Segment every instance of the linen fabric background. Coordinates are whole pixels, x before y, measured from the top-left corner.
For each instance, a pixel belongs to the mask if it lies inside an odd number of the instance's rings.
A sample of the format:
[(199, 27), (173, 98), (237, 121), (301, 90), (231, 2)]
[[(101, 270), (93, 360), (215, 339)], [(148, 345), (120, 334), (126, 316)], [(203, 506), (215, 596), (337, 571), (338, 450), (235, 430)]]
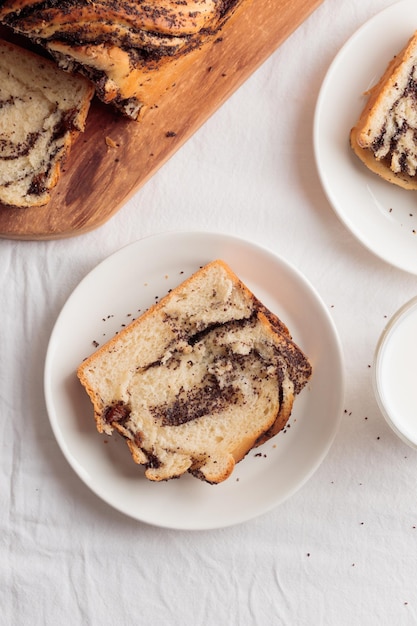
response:
[[(158, 624), (167, 626), (274, 625), (292, 626), (413, 625), (417, 622), (417, 455), (391, 432), (377, 407), (371, 384), (373, 352), (387, 318), (417, 292), (417, 278), (386, 264), (362, 246), (340, 222), (324, 195), (314, 163), (312, 136), (314, 110), (321, 83), (336, 53), (360, 25), (391, 4), (393, 0), (326, 0), (251, 77), (107, 224), (88, 234), (64, 240), (41, 242), (0, 240), (1, 340), (0, 407), (0, 625)], [(232, 233), (268, 247), (295, 265), (318, 290), (338, 329), (345, 356), (346, 382), (345, 408), (335, 443), (317, 472), (295, 495), (267, 514), (237, 526), (211, 531), (173, 531), (141, 524), (112, 509), (91, 493), (66, 462), (50, 428), (43, 392), (43, 365), (51, 331), (62, 306), (79, 281), (104, 258), (127, 244), (148, 235), (179, 229)]]

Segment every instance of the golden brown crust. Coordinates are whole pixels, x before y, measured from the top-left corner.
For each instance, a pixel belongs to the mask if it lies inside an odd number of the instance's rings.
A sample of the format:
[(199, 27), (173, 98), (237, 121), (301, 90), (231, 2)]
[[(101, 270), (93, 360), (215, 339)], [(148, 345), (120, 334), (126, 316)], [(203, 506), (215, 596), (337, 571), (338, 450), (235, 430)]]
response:
[(375, 112), (388, 91), (392, 89), (397, 79), (397, 72), (401, 70), (401, 66), (405, 58), (409, 53), (409, 43), (403, 50), (390, 61), (384, 73), (379, 80), (367, 93), (368, 99), (366, 104), (355, 127), (356, 131), (355, 134), (356, 140), (361, 147), (369, 147), (369, 143), (367, 131), (370, 125), (370, 120), (375, 114)]
[(227, 11), (237, 3), (233, 0), (226, 2), (215, 0), (150, 0), (145, 3), (134, 0), (97, 0), (93, 2), (86, 0), (68, 0), (60, 6), (56, 2), (33, 0), (9, 0), (2, 3), (0, 15), (3, 20), (17, 23), (22, 30), (29, 30), (38, 33), (40, 37), (48, 39), (63, 31), (77, 33), (84, 27), (84, 39), (93, 41), (104, 34), (122, 31), (131, 35), (140, 30), (172, 36), (191, 35), (199, 32), (203, 29), (216, 29), (222, 22)]
[(361, 148), (358, 141), (356, 126), (351, 130), (350, 139), (350, 145), (354, 152), (369, 170), (378, 175), (389, 183), (394, 184), (406, 190), (410, 190), (412, 191), (417, 189), (417, 180), (415, 177), (411, 178), (406, 173), (394, 173), (386, 162), (376, 159), (372, 151), (367, 148)]

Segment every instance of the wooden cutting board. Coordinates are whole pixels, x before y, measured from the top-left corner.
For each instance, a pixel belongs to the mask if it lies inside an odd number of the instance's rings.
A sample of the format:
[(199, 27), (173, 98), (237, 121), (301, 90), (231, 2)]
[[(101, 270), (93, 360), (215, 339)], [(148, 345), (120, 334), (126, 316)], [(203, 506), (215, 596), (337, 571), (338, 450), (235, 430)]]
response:
[(0, 237), (16, 239), (35, 240), (57, 239), (81, 234), (99, 227), (112, 217), (127, 201), (184, 143), (309, 15), (321, 4), (323, 0), (253, 0), (244, 4), (232, 21), (226, 23), (219, 40), (198, 51), (193, 65), (161, 99), (157, 108), (148, 109), (137, 123), (125, 119), (108, 107), (94, 100), (88, 118), (85, 132), (79, 136), (71, 151), (60, 180), (47, 207), (28, 209), (12, 209), (0, 205)]

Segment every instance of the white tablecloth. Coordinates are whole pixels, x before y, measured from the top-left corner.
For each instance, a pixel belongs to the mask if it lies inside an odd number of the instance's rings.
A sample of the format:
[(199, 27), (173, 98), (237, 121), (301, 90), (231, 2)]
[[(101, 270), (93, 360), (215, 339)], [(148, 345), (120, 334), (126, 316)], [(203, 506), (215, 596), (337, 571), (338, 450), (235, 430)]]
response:
[[(363, 247), (341, 223), (324, 195), (314, 163), (312, 137), (313, 114), (320, 85), (335, 54), (358, 27), (389, 4), (392, 0), (327, 0), (106, 225), (88, 234), (64, 240), (42, 242), (0, 241), (1, 320), (0, 455), (0, 625), (118, 624), (206, 625), (409, 625), (417, 623), (417, 454), (391, 433), (378, 408), (372, 391), (370, 366), (376, 342), (389, 316), (417, 292), (417, 278), (385, 263)], [(334, 445), (316, 473), (296, 494), (267, 514), (229, 528), (206, 531), (175, 531), (142, 524), (112, 509), (91, 493), (66, 462), (50, 428), (43, 392), (43, 367), (50, 333), (63, 304), (78, 282), (99, 262), (124, 245), (148, 235), (177, 229), (214, 231), (238, 235), (272, 249), (296, 266), (317, 289), (335, 322), (345, 353), (346, 383), (345, 409)]]

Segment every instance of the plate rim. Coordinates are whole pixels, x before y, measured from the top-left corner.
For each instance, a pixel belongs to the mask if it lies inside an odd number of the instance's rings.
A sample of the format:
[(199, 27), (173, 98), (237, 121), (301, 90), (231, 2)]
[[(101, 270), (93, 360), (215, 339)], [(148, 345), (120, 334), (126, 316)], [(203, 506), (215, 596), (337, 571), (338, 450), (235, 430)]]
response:
[[(44, 393), (48, 417), (51, 427), (59, 448), (72, 469), (82, 482), (100, 499), (112, 508), (139, 522), (163, 528), (181, 530), (206, 530), (224, 528), (251, 520), (270, 511), (285, 501), (303, 486), (317, 470), (329, 452), (338, 431), (342, 417), (345, 388), (345, 373), (343, 349), (335, 323), (316, 289), (298, 268), (268, 247), (242, 237), (213, 231), (183, 230), (173, 230), (146, 236), (123, 246), (100, 261), (80, 280), (60, 309), (51, 333), (46, 354), (44, 368)], [(52, 396), (53, 392), (48, 382), (49, 371), (54, 357), (55, 343), (59, 334), (59, 327), (69, 304), (77, 295), (86, 281), (91, 280), (97, 272), (101, 271), (117, 259), (118, 255), (126, 253), (128, 249), (140, 248), (144, 242), (170, 239), (179, 237), (201, 237), (206, 241), (206, 245), (211, 245), (214, 239), (236, 244), (249, 248), (262, 256), (272, 257), (291, 274), (295, 275), (302, 285), (316, 301), (333, 343), (333, 348), (337, 356), (337, 381), (339, 392), (339, 398), (332, 422), (331, 433), (315, 458), (315, 463), (303, 474), (303, 478), (280, 499), (274, 499), (267, 505), (256, 511), (229, 521), (223, 520), (219, 523), (201, 523), (194, 525), (171, 523), (167, 520), (159, 520), (151, 519), (145, 515), (139, 515), (111, 501), (98, 491), (84, 475), (75, 457), (71, 455), (59, 426), (59, 422), (54, 415)]]

